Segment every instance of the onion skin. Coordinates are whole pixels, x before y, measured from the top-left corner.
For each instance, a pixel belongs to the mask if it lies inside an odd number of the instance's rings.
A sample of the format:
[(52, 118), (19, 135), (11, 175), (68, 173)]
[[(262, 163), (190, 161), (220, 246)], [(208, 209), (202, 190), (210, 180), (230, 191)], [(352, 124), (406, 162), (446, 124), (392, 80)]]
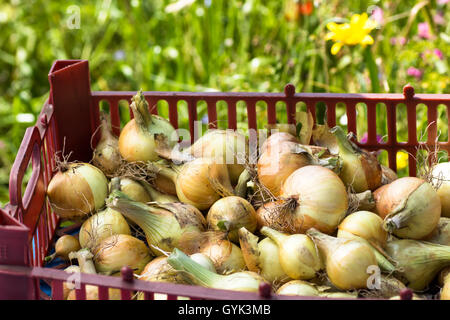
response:
[(413, 177), (404, 177), (396, 180), (390, 184), (382, 187), (374, 192), (377, 213), (384, 219), (384, 229), (400, 238), (417, 239), (421, 239), (427, 236), (435, 229), (438, 224), (441, 213), (441, 206), (439, 197), (430, 184), (421, 179)]
[(255, 231), (257, 227), (257, 222), (256, 213), (252, 205), (248, 201), (243, 198), (235, 196), (230, 196), (219, 199), (211, 206), (208, 212), (206, 220), (210, 229), (218, 231), (223, 230), (223, 226), (228, 233), (229, 240), (236, 243), (239, 241), (238, 232), (239, 228), (244, 227), (251, 232)]
[(249, 271), (259, 273), (267, 282), (280, 284), (290, 280), (289, 276), (284, 271), (280, 263), (278, 245), (268, 237), (263, 239), (258, 244), (258, 237), (249, 232), (248, 230), (243, 227), (239, 229), (239, 237), (241, 249), (246, 265)]
[(100, 140), (94, 150), (93, 155), (93, 164), (102, 170), (106, 176), (113, 177), (115, 173), (119, 168), (121, 164), (122, 160), (119, 152), (118, 143), (118, 139), (111, 131), (111, 126), (109, 118), (107, 114), (103, 114), (100, 116), (101, 124), (101, 135)]
[(267, 148), (271, 148), (271, 147), (284, 144), (286, 142), (300, 143), (300, 141), (293, 135), (287, 132), (283, 132), (279, 131), (280, 132), (275, 132), (270, 135), (262, 144), (260, 149), (260, 153), (262, 154), (266, 152)]
[(318, 247), (325, 260), (326, 271), (329, 279), (336, 287), (342, 290), (347, 290), (367, 288), (367, 281), (370, 275), (367, 271), (370, 266), (377, 266), (377, 261), (371, 247), (364, 242), (354, 239), (335, 238), (319, 232), (314, 229), (307, 230), (307, 235), (311, 236), (313, 240)]
[(122, 267), (127, 266), (134, 270), (134, 274), (140, 274), (144, 268), (151, 259), (150, 252), (144, 242), (132, 236), (121, 234), (119, 235), (113, 235), (103, 240), (94, 250), (94, 261), (96, 269), (100, 273), (113, 273), (119, 271)]
[(391, 169), (390, 168), (383, 165), (381, 165), (382, 173), (382, 185), (385, 185), (390, 183), (397, 179), (398, 179), (396, 172)]
[(344, 181), (345, 185), (351, 187), (356, 194), (368, 190), (374, 190), (380, 186), (382, 182), (382, 171), (381, 166), (375, 156), (367, 151), (355, 148), (348, 140), (342, 128), (337, 126), (331, 129), (331, 132), (335, 135), (337, 143), (339, 147), (339, 156), (342, 157), (343, 165), (339, 176)]
[(319, 291), (314, 285), (302, 280), (293, 280), (279, 287), (275, 294), (282, 295), (306, 296), (318, 296), (320, 295)]
[(296, 170), (307, 165), (313, 164), (313, 159), (311, 155), (297, 143), (288, 141), (284, 141), (283, 143), (274, 145), (273, 143), (268, 143), (266, 146), (265, 152), (261, 154), (257, 164), (258, 179), (275, 197), (279, 196), (281, 187), (286, 179)]
[(360, 237), (365, 239), (371, 243), (383, 249), (386, 245), (388, 236), (387, 232), (383, 228), (383, 220), (379, 216), (374, 213), (367, 211), (358, 211), (349, 215), (342, 221), (338, 227), (338, 232), (337, 237), (352, 238), (351, 235)]
[(55, 246), (55, 253), (45, 258), (45, 261), (48, 262), (52, 261), (54, 258), (59, 257), (66, 261), (70, 260), (69, 257), (70, 252), (77, 251), (81, 249), (79, 240), (75, 237), (71, 235), (63, 235), (56, 241)]
[[(75, 284), (70, 282), (63, 282), (63, 299), (66, 300), (67, 300), (70, 293), (74, 288), (75, 286)], [(71, 273), (80, 273), (80, 267), (76, 265), (71, 265), (63, 270), (66, 272)]]
[(248, 154), (248, 142), (245, 136), (235, 131), (230, 130), (210, 129), (189, 148), (184, 151), (198, 158), (208, 158), (219, 164), (227, 164), (230, 181), (234, 186), (237, 182), (240, 175), (244, 169), (245, 160)]
[(212, 260), (217, 273), (222, 274), (233, 272), (237, 272), (246, 269), (245, 261), (243, 257), (241, 249), (233, 243), (227, 240), (218, 240), (216, 241), (211, 241), (207, 243), (200, 248), (200, 252), (208, 257)]
[(147, 264), (141, 273), (139, 279), (145, 281), (167, 282), (171, 283), (186, 284), (183, 277), (174, 270), (167, 261), (167, 257), (161, 256), (154, 259)]
[(278, 200), (274, 201), (268, 202), (256, 210), (257, 220), (258, 225), (257, 228), (258, 230), (265, 226), (266, 226), (281, 232), (293, 234), (297, 231), (292, 224), (290, 220), (292, 213), (290, 209), (286, 205), (286, 200)]
[(386, 251), (390, 257), (398, 263), (398, 269), (402, 270), (401, 275), (405, 279), (404, 283), (411, 289), (417, 291), (423, 291), (435, 277), (439, 271), (445, 267), (450, 265), (450, 246), (444, 246), (423, 241), (402, 239), (400, 240), (395, 240), (387, 242)]
[(177, 195), (176, 188), (172, 180), (162, 175), (158, 174), (157, 174), (153, 182), (157, 190), (163, 193), (176, 196)]
[(269, 237), (276, 243), (279, 249), (279, 258), (280, 264), (283, 270), (290, 278), (298, 280), (306, 280), (313, 279), (318, 271), (321, 269), (322, 263), (313, 241), (308, 236), (301, 234), (287, 235), (267, 227), (263, 227), (260, 232)]
[(120, 178), (120, 191), (121, 191), (132, 200), (140, 202), (145, 203), (152, 201), (151, 197), (144, 186), (139, 182), (135, 180), (128, 178)]
[(160, 159), (156, 149), (159, 143), (158, 137), (159, 135), (163, 137), (169, 148), (175, 146), (177, 139), (177, 135), (175, 130), (169, 121), (159, 116), (150, 114), (149, 110), (149, 106), (141, 90), (132, 99), (132, 103), (130, 106), (135, 117), (125, 125), (120, 134), (118, 142), (119, 151), (123, 159), (129, 162), (148, 161), (155, 161)]
[(60, 218), (70, 220), (77, 221), (84, 220), (88, 214), (92, 213), (104, 206), (108, 191), (108, 183), (106, 178), (102, 171), (96, 167), (87, 163), (71, 163), (62, 171), (58, 171), (53, 177), (48, 185), (47, 192), (50, 204), (53, 210)]
[[(204, 230), (205, 232), (206, 221), (201, 212), (193, 206), (179, 202), (173, 203), (153, 203), (146, 205), (129, 199), (120, 192), (115, 192), (109, 196), (108, 207), (118, 211), (141, 227), (146, 236), (148, 243), (165, 251), (171, 251), (177, 247), (190, 254), (198, 251), (198, 243), (202, 238)], [(151, 249), (154, 254), (158, 256), (162, 255), (161, 251), (157, 250), (152, 247)]]
[(423, 240), (434, 243), (443, 245), (450, 246), (450, 218), (445, 217), (441, 217), (437, 226), (430, 234), (423, 239)]
[(441, 272), (441, 273), (443, 285), (440, 293), (440, 299), (443, 300), (450, 300), (450, 267), (448, 267)]
[(432, 177), (431, 181), (434, 185), (439, 186), (437, 193), (440, 198), (442, 207), (441, 216), (450, 218), (450, 162), (443, 162), (445, 163), (440, 163), (434, 166), (431, 173)]
[(79, 236), (80, 245), (84, 248), (88, 248), (93, 249), (103, 240), (113, 235), (122, 234), (131, 235), (131, 231), (127, 222), (121, 213), (110, 208), (106, 208), (106, 209), (92, 216), (83, 223), (80, 229)]
[(332, 170), (316, 165), (300, 168), (290, 175), (283, 185), (281, 190), (280, 197), (287, 199), (291, 198), (296, 200), (297, 205), (291, 217), (292, 225), (297, 233), (303, 233), (307, 230), (313, 227), (325, 233), (331, 234), (335, 231), (338, 225), (345, 215), (348, 208), (348, 196), (345, 186), (338, 176)]

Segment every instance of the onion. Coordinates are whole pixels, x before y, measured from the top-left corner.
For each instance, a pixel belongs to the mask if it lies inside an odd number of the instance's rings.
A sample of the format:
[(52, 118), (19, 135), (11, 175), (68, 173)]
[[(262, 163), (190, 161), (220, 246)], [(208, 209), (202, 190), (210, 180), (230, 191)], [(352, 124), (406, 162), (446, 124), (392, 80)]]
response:
[(297, 233), (303, 233), (310, 228), (313, 227), (323, 232), (328, 233), (334, 232), (340, 222), (344, 217), (348, 208), (348, 197), (346, 189), (339, 177), (332, 170), (319, 166), (307, 166), (297, 170), (289, 176), (283, 185), (281, 190), (280, 197), (293, 200), (296, 206), (290, 218), (292, 226)]
[(222, 274), (233, 272), (241, 271), (246, 267), (242, 252), (240, 248), (233, 243), (227, 240), (211, 240), (202, 245), (200, 249), (200, 253), (204, 254), (212, 260), (217, 273)]
[(60, 169), (52, 178), (48, 186), (47, 193), (50, 204), (53, 210), (60, 218), (74, 221), (86, 219), (87, 215), (96, 211), (103, 207), (108, 193), (108, 183), (106, 178), (102, 171), (96, 167), (87, 163), (70, 163), (61, 165)]
[(101, 169), (106, 176), (110, 177), (114, 176), (115, 172), (119, 169), (122, 161), (119, 151), (118, 144), (118, 139), (112, 132), (111, 124), (108, 115), (103, 112), (100, 117), (101, 123), (101, 136), (99, 141), (93, 153), (93, 164), (97, 167)]
[(248, 145), (247, 138), (243, 135), (235, 131), (231, 130), (210, 129), (191, 146), (183, 151), (190, 154), (197, 158), (208, 158), (219, 164), (227, 164), (229, 175), (231, 183), (234, 185), (236, 184), (240, 175), (244, 169), (244, 165), (248, 155)]
[(450, 268), (448, 267), (441, 272), (443, 285), (440, 293), (440, 299), (443, 300), (450, 300)]
[(294, 135), (287, 132), (283, 132), (280, 131), (272, 133), (261, 145), (260, 152), (261, 154), (265, 153), (268, 148), (271, 148), (278, 145), (281, 145), (287, 142), (300, 143), (300, 142)]
[[(63, 285), (63, 299), (66, 300), (67, 300), (70, 293), (75, 287), (75, 284), (71, 282), (64, 282)], [(66, 272), (71, 273), (80, 273), (80, 267), (76, 265), (71, 265), (63, 270)]]
[(379, 265), (384, 271), (391, 272), (395, 271), (395, 266), (382, 254), (382, 250), (386, 245), (388, 237), (387, 233), (383, 228), (383, 219), (374, 213), (367, 211), (358, 211), (347, 216), (341, 223), (338, 228), (337, 238), (355, 239), (367, 241), (369, 246), (371, 246), (376, 257)]
[(186, 284), (186, 282), (182, 276), (168, 264), (166, 256), (157, 257), (148, 263), (140, 274), (139, 279), (145, 281), (167, 282), (171, 283)]
[[(99, 300), (98, 287), (93, 285), (86, 285), (85, 288), (86, 296), (86, 300)], [(117, 288), (109, 288), (108, 291), (108, 300), (121, 300), (121, 290)], [(73, 290), (69, 293), (67, 300), (77, 300), (76, 297), (76, 292), (77, 291)]]
[(80, 272), (82, 273), (93, 274), (97, 274), (97, 273), (93, 260), (92, 260), (94, 256), (93, 255), (88, 249), (84, 248), (77, 251), (71, 252), (69, 255), (70, 260), (76, 259), (80, 268)]
[(437, 226), (432, 232), (432, 233), (427, 236), (423, 238), (423, 240), (434, 243), (443, 245), (450, 246), (450, 218), (445, 217), (441, 217)]
[(431, 185), (425, 181), (421, 179), (413, 177), (404, 177), (396, 180), (390, 184), (382, 187), (374, 192), (377, 213), (384, 219), (384, 228), (389, 232), (400, 238), (417, 239), (421, 239), (431, 233), (435, 228), (439, 222), (441, 211), (441, 206), (439, 197)]
[(383, 220), (379, 216), (374, 213), (367, 211), (359, 211), (353, 213), (349, 215), (342, 221), (338, 227), (338, 232), (337, 236), (341, 238), (354, 238), (354, 236), (363, 238), (373, 245), (380, 248), (384, 248), (386, 245), (388, 236), (387, 232), (383, 228)]
[(266, 226), (281, 232), (288, 233), (292, 234), (297, 232), (296, 228), (292, 225), (291, 218), (293, 214), (293, 209), (289, 207), (288, 201), (284, 200), (277, 200), (275, 201), (267, 202), (256, 211), (258, 225), (256, 229), (260, 229), (264, 226)]
[(269, 238), (265, 238), (258, 243), (258, 237), (249, 232), (245, 227), (239, 228), (239, 239), (242, 253), (247, 267), (250, 271), (258, 273), (266, 280), (271, 283), (283, 283), (289, 280), (289, 276), (284, 271), (280, 263), (278, 246), (274, 241)]
[(144, 185), (145, 181), (138, 181), (130, 178), (122, 177), (115, 177), (111, 180), (111, 184), (110, 188), (111, 192), (114, 190), (118, 190), (122, 191), (125, 195), (131, 199), (131, 200), (146, 203), (152, 201), (152, 198), (148, 191)]
[(172, 195), (176, 196), (176, 188), (172, 180), (162, 175), (158, 174), (156, 174), (156, 176), (153, 181), (155, 188), (159, 191), (164, 194)]
[(148, 193), (152, 199), (152, 201), (160, 203), (168, 203), (179, 202), (178, 198), (177, 197), (170, 194), (167, 194), (160, 192), (151, 186), (149, 183), (143, 182), (143, 184)]
[(349, 199), (349, 208), (348, 213), (350, 213), (358, 211), (371, 211), (375, 210), (375, 205), (376, 207), (374, 196), (373, 198), (373, 193), (369, 190), (359, 193), (351, 193), (351, 191), (348, 195)]
[(396, 172), (391, 169), (390, 168), (383, 165), (381, 165), (382, 173), (382, 185), (385, 185), (390, 183), (397, 179), (398, 179)]
[(206, 255), (202, 253), (195, 253), (190, 255), (190, 258), (210, 271), (216, 273), (216, 268), (215, 270), (214, 262)]
[(134, 274), (140, 274), (151, 258), (149, 250), (144, 242), (132, 236), (123, 234), (113, 235), (100, 242), (94, 251), (94, 260), (95, 266), (98, 272), (108, 274), (112, 274), (121, 270), (122, 267), (127, 266), (134, 270)]
[(293, 280), (286, 283), (279, 288), (276, 292), (276, 294), (281, 295), (307, 296), (319, 296), (320, 294), (319, 290), (312, 284), (305, 281), (299, 280)]
[(46, 257), (44, 261), (49, 262), (58, 257), (62, 258), (64, 260), (69, 260), (69, 256), (70, 252), (75, 251), (77, 251), (81, 249), (79, 240), (75, 237), (71, 235), (63, 235), (56, 241), (55, 246), (55, 252), (51, 255)]
[(298, 280), (292, 280), (282, 286), (278, 289), (276, 293), (280, 295), (308, 296), (317, 296), (329, 298), (357, 298), (357, 293), (337, 292), (327, 292), (328, 287), (320, 287), (306, 281)]
[(142, 92), (140, 90), (133, 98), (130, 107), (133, 112), (134, 118), (125, 125), (120, 134), (118, 143), (121, 156), (128, 162), (147, 161), (155, 161), (159, 159), (156, 149), (158, 146), (158, 137), (162, 137), (169, 147), (174, 147), (178, 139), (177, 135), (175, 130), (168, 120), (158, 116), (152, 115), (149, 111), (149, 106)]
[(233, 195), (233, 189), (230, 182), (227, 166), (224, 164), (215, 163), (212, 159), (204, 158), (198, 158), (184, 164), (175, 170), (166, 167), (160, 164), (154, 163), (147, 163), (148, 169), (152, 172), (158, 173), (171, 179), (175, 184), (179, 200), (185, 203), (192, 205), (201, 210), (208, 209), (212, 204), (223, 196)]
[(210, 229), (227, 231), (229, 240), (235, 242), (235, 243), (239, 241), (238, 234), (238, 229), (242, 227), (246, 228), (251, 232), (255, 232), (257, 225), (256, 212), (250, 203), (243, 198), (235, 196), (229, 196), (218, 200), (209, 209), (206, 220)]
[(365, 242), (354, 239), (335, 238), (322, 233), (313, 228), (305, 233), (310, 236), (318, 247), (325, 261), (326, 271), (329, 279), (336, 287), (342, 290), (348, 290), (366, 288), (369, 276), (368, 269), (371, 266), (376, 266), (377, 262), (376, 258), (371, 247)]
[(382, 170), (376, 156), (366, 151), (359, 149), (356, 145), (352, 145), (348, 140), (342, 128), (337, 126), (331, 129), (331, 131), (335, 135), (339, 149), (339, 155), (342, 159), (343, 165), (340, 175), (346, 186), (348, 186), (352, 188), (354, 192), (359, 193), (368, 190), (374, 190), (380, 186), (382, 181)]
[(258, 160), (257, 166), (258, 178), (259, 182), (263, 184), (275, 197), (279, 196), (281, 187), (285, 180), (296, 170), (307, 165), (313, 164), (314, 159), (310, 153), (300, 145), (294, 142), (286, 141), (282, 143), (275, 145), (269, 143), (266, 147), (265, 152), (263, 152)]
[(314, 278), (316, 274), (321, 268), (321, 264), (322, 264), (314, 243), (309, 237), (303, 234), (299, 234), (289, 235), (281, 233), (268, 227), (263, 227), (260, 231), (262, 234), (267, 236), (275, 242), (279, 249), (279, 258), (280, 264), (283, 270), (290, 278), (295, 279), (307, 280)]
[(248, 271), (238, 272), (227, 275), (220, 275), (210, 271), (199, 264), (190, 258), (180, 250), (175, 249), (168, 258), (168, 262), (172, 267), (180, 272), (190, 284), (194, 284), (217, 289), (241, 291), (254, 292), (258, 292), (260, 284), (264, 283), (264, 279), (256, 273)]
[(131, 235), (130, 227), (121, 213), (110, 208), (106, 208), (106, 209), (92, 216), (82, 224), (79, 234), (80, 245), (84, 248), (92, 249), (104, 239), (117, 234), (122, 234)]
[(431, 172), (431, 183), (437, 187), (437, 193), (440, 198), (442, 207), (442, 211), (441, 213), (443, 217), (450, 217), (450, 162), (445, 162), (434, 165)]
[[(184, 250), (189, 253), (195, 253), (196, 251), (190, 247), (191, 243), (195, 243), (195, 239), (201, 239), (202, 233), (205, 229), (206, 223), (205, 219), (200, 211), (191, 205), (182, 203), (153, 203), (145, 204), (130, 200), (120, 192), (116, 191), (110, 195), (108, 202), (108, 207), (118, 211), (138, 225), (144, 231), (148, 243), (165, 251), (171, 251), (176, 247)], [(158, 256), (162, 254), (161, 251), (152, 248), (152, 252)]]
[(446, 266), (450, 265), (450, 246), (445, 246), (422, 241), (401, 239), (403, 240), (395, 240), (387, 242), (386, 252), (398, 263), (398, 268), (401, 272), (401, 276), (405, 279), (404, 283), (410, 288), (416, 291), (420, 291), (426, 288), (430, 282), (434, 279), (438, 272)]

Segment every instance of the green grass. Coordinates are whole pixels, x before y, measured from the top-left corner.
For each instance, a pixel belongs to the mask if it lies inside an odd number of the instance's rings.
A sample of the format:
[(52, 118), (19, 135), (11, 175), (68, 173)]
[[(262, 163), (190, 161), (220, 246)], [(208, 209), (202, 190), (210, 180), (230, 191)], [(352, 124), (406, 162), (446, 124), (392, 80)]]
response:
[[(420, 1), (370, 1), (342, 0), (318, 1), (311, 15), (292, 21), (285, 19), (285, 1), (241, 0), (197, 0), (191, 5), (175, 13), (164, 12), (169, 1), (156, 0), (150, 1), (72, 1), (68, 3), (14, 0), (0, 2), (0, 204), (8, 201), (7, 189), (9, 172), (24, 132), (35, 120), (23, 119), (23, 114), (37, 115), (48, 94), (47, 72), (55, 59), (89, 59), (93, 90), (126, 90), (205, 91), (210, 90), (280, 92), (289, 81), (301, 92), (400, 92), (406, 83), (411, 83), (418, 93), (448, 93), (450, 86), (449, 68), (450, 14), (449, 5), (438, 5), (434, 0), (414, 14), (413, 8)], [(380, 29), (371, 32), (376, 42), (369, 48), (379, 68), (380, 83), (372, 85), (364, 52), (360, 46), (344, 47), (337, 56), (330, 55), (331, 41), (325, 41), (326, 23), (336, 18), (347, 19), (354, 13), (366, 12), (373, 4), (383, 8), (385, 22)], [(71, 14), (67, 10), (70, 5), (77, 5), (80, 10), (80, 29), (69, 29), (66, 24)], [(418, 23), (428, 21), (432, 28), (435, 39), (425, 40), (417, 36)], [(399, 136), (406, 135), (405, 112), (399, 111)], [(423, 77), (419, 80), (407, 75), (409, 66), (423, 70)], [(418, 128), (423, 131), (426, 126), (426, 110), (420, 109), (418, 117)], [(444, 12), (446, 24), (440, 25), (429, 19), (439, 11)], [(391, 45), (391, 37), (405, 36), (408, 41), (405, 45)], [(420, 55), (428, 49), (438, 49), (445, 55), (442, 60), (432, 54)], [(379, 134), (386, 134), (385, 120), (380, 114)], [(245, 123), (245, 110), (238, 108), (238, 116)], [(443, 124), (442, 139), (448, 136), (448, 128)], [(362, 120), (358, 134), (366, 129)], [(364, 107), (357, 117), (364, 120)], [(187, 115), (181, 113), (180, 120), (187, 121)], [(439, 108), (444, 117), (446, 108)]]

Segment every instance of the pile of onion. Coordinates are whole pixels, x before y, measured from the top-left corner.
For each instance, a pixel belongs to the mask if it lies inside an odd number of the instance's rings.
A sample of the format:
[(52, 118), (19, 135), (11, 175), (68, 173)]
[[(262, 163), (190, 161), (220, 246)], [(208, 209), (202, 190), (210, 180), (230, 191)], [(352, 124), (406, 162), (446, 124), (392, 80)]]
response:
[(437, 193), (440, 198), (442, 207), (441, 213), (443, 217), (450, 217), (450, 162), (445, 162), (441, 163), (435, 165), (432, 169), (431, 174), (431, 183), (437, 187)]

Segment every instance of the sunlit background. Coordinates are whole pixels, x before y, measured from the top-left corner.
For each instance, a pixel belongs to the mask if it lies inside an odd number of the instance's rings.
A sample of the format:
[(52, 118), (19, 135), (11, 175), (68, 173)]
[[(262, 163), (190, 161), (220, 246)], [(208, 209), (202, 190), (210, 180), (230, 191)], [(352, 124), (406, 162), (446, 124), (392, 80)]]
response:
[[(26, 128), (33, 124), (47, 96), (49, 87), (47, 76), (50, 67), (55, 59), (89, 59), (92, 90), (120, 90), (199, 91), (247, 91), (280, 92), (286, 83), (294, 83), (298, 92), (401, 92), (404, 85), (410, 83), (418, 93), (449, 93), (450, 83), (449, 68), (450, 46), (450, 0), (415, 1), (289, 0), (185, 0), (120, 1), (102, 0), (53, 2), (47, 1), (0, 0), (0, 206), (8, 201), (9, 172)], [(398, 141), (407, 141), (406, 108), (400, 106), (398, 115)], [(440, 140), (448, 140), (447, 116), (446, 107), (439, 106), (440, 123)], [(381, 140), (386, 132), (385, 106), (379, 105), (377, 130)], [(417, 129), (424, 133), (426, 126), (426, 107), (418, 108)], [(337, 107), (338, 121), (346, 126), (345, 109)], [(398, 168), (406, 172), (407, 158), (399, 154)], [(364, 121), (360, 121), (357, 138), (364, 139)], [(365, 119), (365, 106), (357, 105), (358, 117)], [(238, 119), (246, 122), (245, 108), (238, 108)], [(183, 118), (187, 124), (187, 115), (180, 114), (181, 126)]]

